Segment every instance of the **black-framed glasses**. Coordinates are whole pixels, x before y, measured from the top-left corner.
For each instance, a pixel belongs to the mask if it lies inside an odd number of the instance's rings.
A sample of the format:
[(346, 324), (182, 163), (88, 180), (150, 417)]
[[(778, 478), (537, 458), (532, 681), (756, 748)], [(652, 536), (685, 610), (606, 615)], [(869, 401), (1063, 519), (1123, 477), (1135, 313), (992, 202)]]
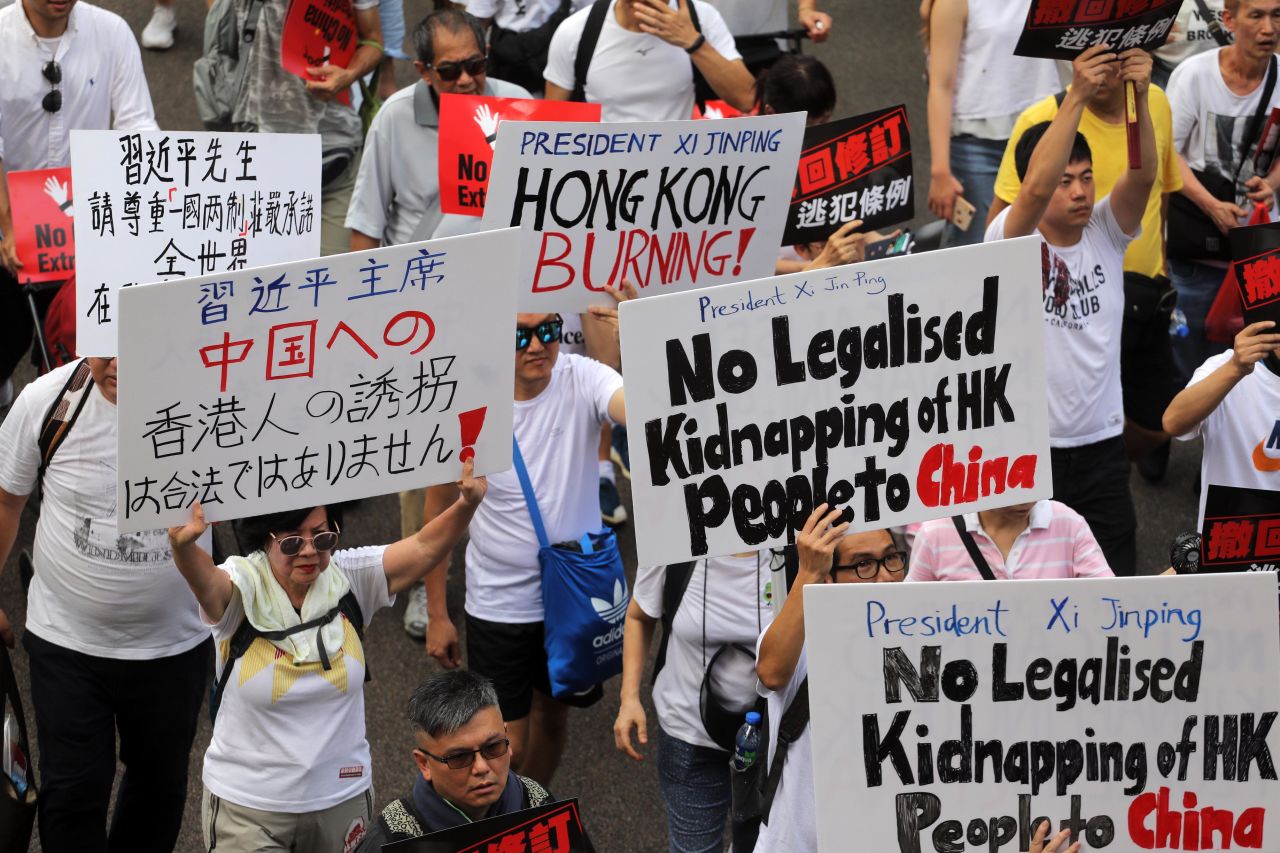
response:
[(450, 769), (459, 770), (473, 766), (477, 753), (487, 760), (495, 760), (507, 754), (509, 749), (510, 739), (503, 738), (485, 744), (474, 750), (452, 752), (445, 756), (437, 756), (422, 749), (423, 754), (440, 763), (447, 765)]
[(434, 70), (441, 79), (446, 82), (453, 82), (459, 79), (464, 71), (470, 76), (475, 77), (485, 73), (487, 66), (487, 57), (482, 55), (475, 55), (464, 60), (455, 62), (446, 62), (435, 65), (427, 64), (426, 68)]
[(548, 345), (561, 339), (563, 325), (563, 318), (558, 313), (554, 319), (545, 321), (533, 328), (516, 326), (516, 351), (525, 350), (530, 344), (535, 335), (543, 345)]
[(58, 87), (62, 80), (62, 75), (60, 64), (54, 60), (49, 60), (42, 68), (42, 76), (54, 87), (42, 98), (42, 108), (49, 113), (56, 113), (61, 109), (63, 104), (61, 91)]
[(290, 557), (297, 556), (303, 548), (304, 542), (310, 542), (317, 552), (328, 552), (333, 550), (337, 544), (340, 530), (322, 532), (310, 537), (305, 537), (298, 535), (292, 535), (278, 538), (274, 533), (270, 533), (272, 540), (276, 542), (282, 554)]
[(892, 574), (899, 574), (905, 571), (907, 567), (907, 553), (902, 551), (895, 551), (879, 558), (869, 557), (861, 559), (854, 563), (845, 565), (833, 565), (832, 574), (841, 571), (853, 571), (860, 579), (867, 580), (874, 579), (882, 568)]

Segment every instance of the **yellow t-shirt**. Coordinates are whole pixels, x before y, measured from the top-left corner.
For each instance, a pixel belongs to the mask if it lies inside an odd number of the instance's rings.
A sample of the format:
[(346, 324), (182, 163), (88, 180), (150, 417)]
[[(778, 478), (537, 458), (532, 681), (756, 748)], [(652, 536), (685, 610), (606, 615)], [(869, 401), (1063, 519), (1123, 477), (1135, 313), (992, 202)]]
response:
[[(1156, 149), (1159, 162), (1156, 178), (1142, 222), (1142, 235), (1129, 246), (1125, 256), (1124, 270), (1155, 276), (1164, 273), (1162, 238), (1163, 226), (1161, 211), (1162, 194), (1180, 191), (1182, 183), (1172, 139), (1172, 122), (1170, 106), (1164, 91), (1153, 85), (1149, 89), (1148, 101), (1156, 136)], [(1128, 168), (1128, 148), (1125, 123), (1114, 124), (1104, 121), (1086, 108), (1083, 113), (1079, 129), (1088, 142), (1093, 156), (1094, 179), (1098, 199), (1110, 193), (1118, 179)], [(1028, 127), (1054, 118), (1058, 110), (1057, 100), (1051, 96), (1030, 106), (1018, 117), (1004, 153), (995, 185), (995, 195), (1007, 203), (1012, 203), (1020, 187), (1014, 156), (1017, 141)]]

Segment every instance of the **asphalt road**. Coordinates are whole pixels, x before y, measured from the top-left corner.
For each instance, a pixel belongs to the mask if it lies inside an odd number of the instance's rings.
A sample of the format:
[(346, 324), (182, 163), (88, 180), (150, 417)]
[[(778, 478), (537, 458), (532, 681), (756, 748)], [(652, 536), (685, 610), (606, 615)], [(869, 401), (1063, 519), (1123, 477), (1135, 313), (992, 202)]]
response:
[[(835, 17), (834, 33), (828, 44), (808, 47), (831, 67), (840, 93), (836, 116), (849, 115), (904, 101), (914, 123), (916, 149), (915, 175), (925, 182), (929, 173), (924, 118), (923, 58), (918, 42), (914, 2), (856, 4), (849, 0), (822, 0), (821, 6)], [(651, 853), (665, 848), (665, 821), (651, 748), (643, 764), (636, 764), (613, 749), (611, 729), (617, 706), (616, 681), (610, 684), (604, 701), (592, 709), (572, 714), (570, 742), (562, 767), (552, 787), (556, 795), (580, 797), (588, 827), (601, 853)], [(415, 684), (438, 669), (417, 644), (409, 640), (400, 629), (403, 597), (393, 611), (376, 617), (365, 640), (374, 680), (366, 687), (367, 720), (378, 805), (407, 791), (413, 779), (410, 729), (404, 718), (405, 701)], [(1191, 485), (1199, 460), (1199, 446), (1176, 446), (1165, 483), (1153, 488), (1134, 475), (1133, 484), (1139, 519), (1139, 561), (1145, 572), (1163, 569), (1171, 536), (1194, 525), (1196, 504)], [(160, 127), (167, 129), (201, 129), (191, 95), (191, 66), (200, 49), (204, 4), (198, 0), (177, 0), (179, 27), (177, 46), (165, 53), (143, 53)], [(394, 495), (364, 502), (348, 521), (343, 544), (354, 545), (384, 543), (399, 535), (398, 507)], [(200, 766), (211, 732), (204, 714), (191, 759), (186, 819), (178, 851), (202, 851), (199, 828)], [(0, 581), (0, 601), (16, 626), (25, 623), (25, 601), (19, 587), (15, 559), (11, 558)], [(151, 10), (146, 0), (101, 0), (101, 5), (121, 13), (139, 33)], [(450, 612), (460, 617), (463, 597), (463, 574), (456, 570), (450, 588)], [(629, 525), (620, 532), (629, 571), (635, 568), (633, 530)], [(35, 519), (28, 512), (13, 553), (30, 546)], [(430, 9), (429, 2), (406, 0), (407, 20), (415, 22)], [(405, 64), (398, 68), (401, 85), (413, 82), (413, 68)], [(25, 698), (27, 686), (24, 655), (18, 654), (17, 664)], [(916, 186), (917, 210), (924, 210), (927, 182)], [(28, 370), (18, 378), (26, 382), (32, 376)]]

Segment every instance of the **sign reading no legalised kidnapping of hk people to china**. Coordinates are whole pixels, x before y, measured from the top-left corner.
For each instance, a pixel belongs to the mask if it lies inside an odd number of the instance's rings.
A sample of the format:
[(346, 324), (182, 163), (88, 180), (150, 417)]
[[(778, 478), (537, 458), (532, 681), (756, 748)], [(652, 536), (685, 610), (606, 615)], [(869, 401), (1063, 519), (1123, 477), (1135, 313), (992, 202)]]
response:
[(914, 215), (911, 144), (905, 106), (899, 106), (807, 128), (783, 241), (786, 246), (826, 240), (840, 225), (853, 220), (862, 220), (861, 230), (875, 230), (911, 219)]
[(1084, 850), (1123, 853), (1156, 850), (1276, 850), (1280, 832), (1280, 790), (1276, 762), (1280, 739), (1280, 640), (1272, 576), (1240, 575), (996, 582), (808, 585), (804, 603), (812, 735), (818, 838), (820, 853), (844, 853), (856, 837), (858, 849), (882, 853), (1011, 853), (1028, 850), (1035, 827), (1048, 818), (1055, 833), (1068, 828)]
[(644, 296), (768, 276), (774, 271), (803, 134), (802, 113), (711, 121), (589, 123), (503, 122), (500, 126), (483, 220), (486, 227), (522, 227), (521, 312), (582, 312), (589, 304), (613, 304), (605, 289), (629, 279)]
[(1154, 50), (1165, 43), (1182, 3), (1196, 0), (1031, 0), (1025, 27), (1014, 51), (1016, 55), (1071, 60), (1084, 50), (1099, 44), (1108, 44), (1113, 50), (1120, 51), (1135, 48)]
[(25, 284), (63, 281), (75, 275), (75, 251), (70, 167), (7, 172), (7, 179), (17, 257), (23, 265), (17, 272), (18, 282)]
[(458, 479), (462, 462), (474, 455), (477, 475), (503, 470), (511, 466), (512, 404), (511, 318), (515, 312), (516, 233), (503, 230), (131, 288), (122, 291), (119, 411), (119, 529), (124, 532), (170, 526), (190, 517), (190, 506), (199, 499), (211, 521), (379, 495)]
[(152, 131), (139, 133), (98, 130), (71, 131), (71, 166), (78, 199), (77, 350), (81, 356), (117, 356), (119, 288), (316, 257), (320, 246), (320, 136), (314, 135)]
[(1024, 286), (1039, 264), (1039, 238), (1022, 239), (789, 275), (621, 304), (621, 331), (632, 454), (632, 484), (640, 564), (661, 564), (748, 551), (792, 542), (815, 505), (843, 508), (854, 529), (873, 529), (1051, 496), (1043, 328), (1038, 288)]

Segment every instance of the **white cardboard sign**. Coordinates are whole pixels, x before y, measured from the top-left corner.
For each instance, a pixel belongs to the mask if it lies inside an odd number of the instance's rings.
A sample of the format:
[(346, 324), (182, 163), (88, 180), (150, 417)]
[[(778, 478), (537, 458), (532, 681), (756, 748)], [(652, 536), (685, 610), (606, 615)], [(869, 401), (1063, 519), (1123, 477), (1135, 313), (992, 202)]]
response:
[(1261, 573), (1184, 577), (933, 583), (808, 585), (804, 600), (819, 850), (825, 853), (855, 849), (891, 853), (1026, 851), (1035, 826), (1048, 817), (1055, 832), (1070, 828), (1085, 850), (1121, 853), (1150, 850), (1275, 850), (1280, 834), (1276, 754), (1280, 747), (1280, 644), (1274, 575)]
[(759, 549), (791, 542), (816, 504), (843, 507), (855, 530), (879, 528), (1051, 496), (1042, 318), (1038, 283), (1039, 239), (1028, 238), (754, 281), (622, 303), (621, 323), (639, 563), (658, 564)]
[(515, 308), (515, 230), (505, 230), (129, 288), (122, 291), (119, 408), (119, 519), (122, 532), (166, 526), (189, 519), (191, 505), (199, 499), (212, 521), (396, 492), (456, 480), (467, 455), (474, 452), (477, 475), (511, 467), (514, 366), (512, 336)]
[(150, 131), (137, 133), (102, 130), (71, 131), (71, 167), (77, 198), (77, 349), (81, 355), (109, 357), (118, 353), (120, 287), (226, 272), (314, 257), (320, 254), (320, 135)]
[(522, 227), (521, 312), (582, 312), (589, 304), (613, 304), (603, 290), (629, 279), (644, 296), (772, 275), (791, 196), (804, 129), (803, 113), (714, 121), (592, 123), (580, 122), (502, 122), (499, 127), (483, 221), (485, 228)]

